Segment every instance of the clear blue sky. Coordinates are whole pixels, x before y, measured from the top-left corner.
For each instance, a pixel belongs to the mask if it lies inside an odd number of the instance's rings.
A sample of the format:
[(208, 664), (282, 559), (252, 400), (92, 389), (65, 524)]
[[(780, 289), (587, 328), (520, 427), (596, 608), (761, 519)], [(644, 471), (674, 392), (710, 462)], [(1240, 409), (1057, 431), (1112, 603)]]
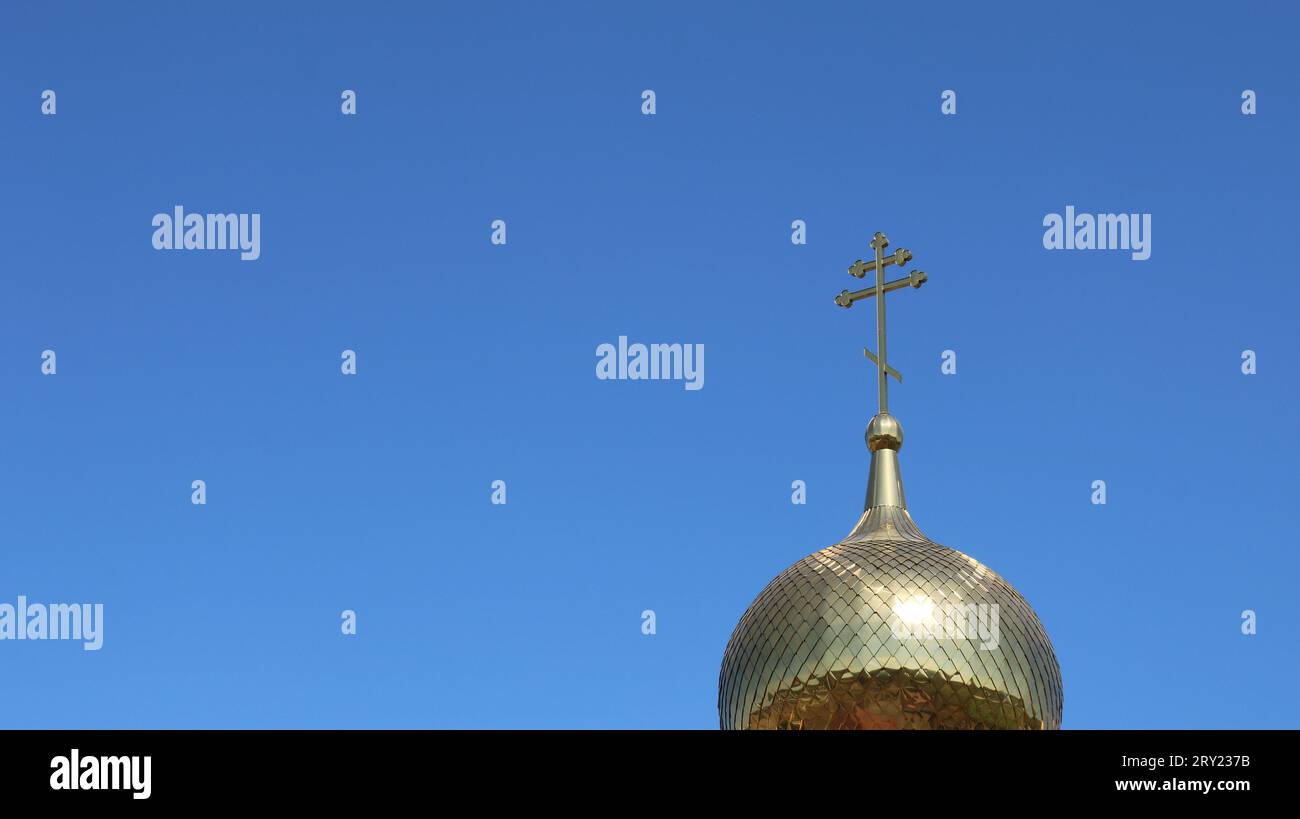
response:
[[(103, 602), (105, 646), (0, 641), (0, 727), (716, 727), (716, 677), (725, 642), (747, 604), (781, 568), (845, 535), (860, 512), (869, 459), (861, 437), (875, 400), (861, 348), (873, 334), (870, 310), (832, 305), (875, 229), (912, 250), (931, 283), (890, 297), (890, 358), (907, 379), (890, 396), (908, 437), (901, 459), (912, 513), (930, 537), (973, 555), (1008, 578), (1040, 613), (1062, 662), (1066, 727), (1300, 727), (1298, 623), (1296, 361), (1297, 12), (1280, 5), (1147, 9), (1131, 3), (975, 5), (427, 4), (406, 12), (384, 4), (4, 4), (0, 18), (0, 601)], [(179, 204), (193, 210), (262, 213), (261, 257), (153, 250), (151, 216)], [(1069, 205), (1083, 211), (1152, 213), (1152, 256), (1044, 250), (1042, 218)], [(618, 339), (705, 344), (707, 383), (597, 381), (595, 347)], [(339, 374), (342, 349), (358, 351), (359, 375)], [(341, 610), (358, 612), (358, 636), (339, 634)], [(342, 89), (358, 91), (358, 116), (340, 114)], [(958, 352), (958, 375), (940, 375), (941, 350)], [(491, 245), (489, 223), (507, 220), (508, 245)], [(791, 220), (807, 220), (808, 245), (791, 245)], [(958, 115), (940, 115), (942, 90), (958, 92)], [(1240, 635), (1242, 610), (1258, 612), (1258, 635)], [(57, 91), (57, 115), (40, 115), (40, 91)], [(207, 481), (207, 506), (189, 503), (193, 479)], [(1242, 116), (1240, 93), (1256, 90), (1259, 114)], [(1258, 375), (1239, 372), (1245, 348), (1258, 351)], [(45, 348), (58, 352), (58, 375), (40, 375)], [(507, 481), (508, 505), (489, 503), (494, 479)], [(807, 481), (808, 505), (789, 503), (794, 479)], [(658, 634), (641, 635), (642, 610), (657, 612)], [(1107, 481), (1108, 504), (1089, 503), (1095, 479)], [(640, 114), (645, 88), (657, 92), (657, 115)]]

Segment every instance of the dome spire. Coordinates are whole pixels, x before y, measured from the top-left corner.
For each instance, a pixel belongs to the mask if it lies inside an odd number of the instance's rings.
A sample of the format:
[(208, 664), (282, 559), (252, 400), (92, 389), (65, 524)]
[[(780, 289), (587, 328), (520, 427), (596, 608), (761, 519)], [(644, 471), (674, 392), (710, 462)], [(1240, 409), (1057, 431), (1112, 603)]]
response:
[(837, 305), (848, 309), (858, 301), (872, 297), (876, 299), (876, 332), (879, 357), (864, 347), (864, 355), (877, 365), (879, 412), (871, 420), (866, 431), (866, 441), (872, 456), (865, 509), (890, 506), (906, 509), (897, 454), (903, 439), (902, 426), (888, 411), (888, 377), (892, 376), (901, 383), (901, 374), (888, 363), (887, 352), (885, 294), (905, 287), (920, 288), (927, 280), (927, 274), (917, 270), (902, 278), (886, 283), (884, 279), (884, 268), (890, 265), (905, 266), (912, 258), (911, 250), (900, 248), (888, 256), (883, 253), (889, 242), (885, 234), (876, 231), (870, 244), (876, 254), (873, 262), (856, 261), (847, 269), (850, 275), (861, 278), (874, 271), (875, 286), (852, 292), (844, 290), (834, 299)]

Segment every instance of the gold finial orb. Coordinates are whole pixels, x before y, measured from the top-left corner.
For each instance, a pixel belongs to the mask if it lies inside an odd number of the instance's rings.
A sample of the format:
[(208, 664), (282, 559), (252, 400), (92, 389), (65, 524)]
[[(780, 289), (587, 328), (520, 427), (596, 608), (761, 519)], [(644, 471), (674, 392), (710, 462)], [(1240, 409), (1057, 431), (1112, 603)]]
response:
[(901, 425), (895, 417), (887, 413), (880, 413), (872, 418), (866, 430), (865, 437), (868, 448), (873, 453), (881, 449), (900, 450), (903, 442), (903, 431)]

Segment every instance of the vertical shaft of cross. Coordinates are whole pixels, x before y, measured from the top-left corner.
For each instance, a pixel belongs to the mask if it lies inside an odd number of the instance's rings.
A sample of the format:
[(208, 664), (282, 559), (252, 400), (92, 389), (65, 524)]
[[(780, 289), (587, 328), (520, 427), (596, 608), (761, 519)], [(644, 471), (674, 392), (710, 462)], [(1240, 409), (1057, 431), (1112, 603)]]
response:
[(879, 410), (881, 414), (888, 414), (887, 385), (887, 363), (884, 285), (884, 271), (883, 256), (884, 238), (882, 234), (877, 233), (872, 243), (875, 250), (875, 266), (876, 282), (875, 293), (877, 313), (878, 382)]
[(901, 248), (890, 254), (884, 252), (889, 245), (889, 240), (882, 232), (875, 232), (870, 245), (874, 251), (874, 262), (866, 263), (859, 259), (849, 267), (848, 274), (863, 280), (874, 268), (875, 276), (875, 285), (856, 291), (843, 290), (834, 300), (837, 305), (844, 308), (850, 308), (858, 301), (874, 297), (876, 301), (877, 339), (878, 356), (868, 348), (864, 348), (864, 355), (877, 366), (879, 415), (888, 416), (888, 377), (892, 376), (901, 382), (903, 377), (889, 362), (887, 356), (887, 336), (885, 295), (905, 287), (920, 288), (927, 280), (927, 274), (917, 269), (905, 277), (889, 282), (885, 281), (884, 268), (891, 265), (902, 267), (913, 259), (911, 251)]

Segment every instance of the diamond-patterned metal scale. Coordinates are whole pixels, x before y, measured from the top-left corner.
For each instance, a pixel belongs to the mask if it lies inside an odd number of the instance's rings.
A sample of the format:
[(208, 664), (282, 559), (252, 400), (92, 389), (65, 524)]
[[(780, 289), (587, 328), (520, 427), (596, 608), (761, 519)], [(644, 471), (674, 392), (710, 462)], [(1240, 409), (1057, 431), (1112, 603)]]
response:
[[(1062, 712), (1061, 680), (1055, 654), (1041, 623), (1026, 602), (1005, 580), (973, 558), (926, 539), (902, 507), (884, 506), (868, 510), (852, 533), (840, 543), (802, 559), (773, 580), (744, 614), (726, 649), (720, 677), (719, 708), (722, 728), (856, 729), (877, 728), (1059, 728)], [(899, 614), (919, 600), (941, 611), (944, 604), (997, 606), (996, 640), (981, 639), (977, 630), (950, 640), (940, 628), (937, 637), (899, 627)]]

